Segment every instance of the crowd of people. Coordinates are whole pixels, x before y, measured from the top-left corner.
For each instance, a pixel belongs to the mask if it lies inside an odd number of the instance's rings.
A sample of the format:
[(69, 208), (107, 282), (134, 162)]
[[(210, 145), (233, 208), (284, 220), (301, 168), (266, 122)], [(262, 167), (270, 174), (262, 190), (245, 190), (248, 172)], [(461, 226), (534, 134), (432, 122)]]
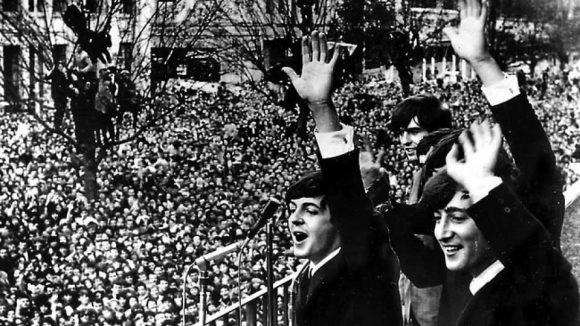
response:
[[(91, 202), (83, 194), (82, 173), (67, 154), (71, 149), (49, 134), (27, 114), (4, 114), (0, 116), (0, 189), (0, 291), (0, 325), (175, 325), (181, 321), (183, 270), (199, 256), (244, 238), (270, 196), (279, 196), (306, 171), (316, 170), (316, 150), (311, 142), (295, 136), (297, 113), (278, 105), (262, 85), (263, 93), (245, 85), (236, 94), (225, 91), (212, 94), (197, 92), (187, 95), (183, 109), (174, 116), (166, 117), (162, 127), (151, 129), (134, 142), (120, 145), (98, 166), (99, 199)], [(342, 119), (354, 124), (361, 143), (371, 144), (377, 156), (379, 148), (385, 152), (380, 164), (389, 172), (392, 198), (402, 202), (408, 194), (416, 167), (406, 159), (397, 139), (388, 128), (390, 113), (404, 97), (399, 86), (368, 78), (347, 82), (336, 91), (334, 102)], [(576, 182), (580, 177), (571, 167), (573, 162), (580, 162), (580, 93), (578, 81), (570, 81), (558, 73), (538, 80), (529, 80), (524, 87), (552, 143), (566, 186)], [(212, 314), (265, 287), (266, 271), (265, 257), (266, 235), (262, 231), (244, 250), (240, 267), (234, 254), (210, 267), (208, 313)], [(452, 111), (455, 127), (464, 127), (486, 115), (487, 104), (476, 80), (442, 86), (426, 82), (414, 88), (413, 93), (433, 93)], [(289, 251), (291, 242), (286, 228), (285, 209), (279, 209), (273, 244), (276, 279), (292, 274), (300, 263)], [(187, 314), (191, 321), (197, 320), (199, 295), (198, 272), (194, 270), (187, 282)], [(238, 267), (241, 273), (240, 294), (237, 279)], [(64, 124), (71, 124), (65, 116)]]

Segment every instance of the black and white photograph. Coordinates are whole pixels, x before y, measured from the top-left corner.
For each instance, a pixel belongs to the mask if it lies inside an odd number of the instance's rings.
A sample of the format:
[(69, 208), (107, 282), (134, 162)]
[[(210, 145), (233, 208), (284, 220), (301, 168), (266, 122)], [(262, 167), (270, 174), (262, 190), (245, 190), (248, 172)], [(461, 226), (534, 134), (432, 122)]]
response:
[(0, 0), (0, 326), (580, 326), (580, 0)]

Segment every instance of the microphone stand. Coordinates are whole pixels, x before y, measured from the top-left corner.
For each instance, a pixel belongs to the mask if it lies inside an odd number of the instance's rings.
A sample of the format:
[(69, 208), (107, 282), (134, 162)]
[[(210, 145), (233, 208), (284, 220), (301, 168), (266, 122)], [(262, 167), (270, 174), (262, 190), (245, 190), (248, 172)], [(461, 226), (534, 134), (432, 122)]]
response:
[(208, 272), (205, 270), (200, 270), (195, 262), (194, 262), (188, 266), (184, 272), (183, 276), (182, 303), (183, 301), (182, 314), (182, 326), (186, 326), (187, 297), (187, 278), (190, 272), (193, 267), (198, 270), (199, 274), (198, 280), (200, 284), (200, 307), (199, 311), (200, 321), (200, 325), (204, 326), (206, 318), (206, 289), (208, 278)]
[(192, 268), (195, 267), (199, 272), (199, 267), (198, 269), (195, 263), (196, 262), (194, 262), (189, 265), (188, 265), (183, 274), (182, 279), (183, 284), (182, 289), (182, 326), (186, 326), (186, 319), (187, 299), (187, 278)]
[(207, 299), (206, 290), (207, 284), (209, 277), (208, 278), (208, 273), (205, 269), (200, 272), (200, 306), (201, 306), (199, 311), (200, 321), (200, 325), (203, 326), (205, 325), (206, 317), (206, 311)]
[(273, 226), (272, 219), (270, 219), (267, 224), (266, 230), (267, 253), (266, 257), (267, 273), (267, 300), (268, 304), (267, 315), (268, 326), (275, 326), (276, 324), (275, 318), (276, 314), (276, 296), (273, 290), (274, 277), (273, 274), (273, 264), (272, 260), (273, 256), (272, 250), (273, 234)]

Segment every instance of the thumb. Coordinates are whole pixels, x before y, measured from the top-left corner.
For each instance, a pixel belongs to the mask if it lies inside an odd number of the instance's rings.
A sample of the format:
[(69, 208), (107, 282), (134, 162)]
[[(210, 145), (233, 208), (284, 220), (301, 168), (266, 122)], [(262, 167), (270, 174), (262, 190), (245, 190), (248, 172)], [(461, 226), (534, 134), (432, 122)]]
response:
[(458, 165), (458, 155), (459, 151), (458, 148), (458, 144), (454, 144), (449, 152), (446, 157), (446, 165), (448, 169), (448, 171), (453, 168), (457, 163)]
[(452, 43), (456, 38), (458, 34), (458, 30), (456, 27), (450, 26), (448, 26), (443, 29), (443, 33), (449, 38)]
[(293, 82), (299, 78), (298, 74), (291, 68), (289, 67), (283, 67), (282, 70), (290, 79)]

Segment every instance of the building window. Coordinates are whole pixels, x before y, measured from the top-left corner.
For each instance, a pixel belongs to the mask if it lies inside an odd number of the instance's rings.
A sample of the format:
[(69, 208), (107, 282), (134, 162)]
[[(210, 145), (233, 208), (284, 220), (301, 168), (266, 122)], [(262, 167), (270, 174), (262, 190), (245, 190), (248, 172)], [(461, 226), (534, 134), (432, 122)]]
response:
[(2, 0), (2, 10), (5, 11), (17, 11), (18, 5), (18, 0)]
[(443, 8), (446, 9), (450, 9), (454, 10), (458, 9), (457, 2), (458, 1), (452, 0), (443, 0)]
[(63, 44), (57, 44), (59, 45), (54, 45), (53, 50), (53, 61), (56, 66), (57, 61), (58, 62), (66, 62), (66, 53), (67, 45)]
[(98, 8), (99, 4), (98, 0), (86, 0), (85, 3), (85, 8), (88, 12), (92, 13), (96, 13)]
[(433, 8), (437, 7), (437, 0), (413, 0), (412, 2), (412, 6), (416, 7), (425, 8)]
[(134, 9), (134, 1), (132, 0), (121, 0), (122, 9), (121, 7), (121, 9), (122, 13), (127, 14), (132, 14)]
[(3, 51), (4, 54), (3, 57), (4, 91), (5, 99), (9, 102), (18, 102), (20, 98), (19, 89), (19, 82), (20, 76), (18, 64), (19, 64), (20, 52), (20, 46), (4, 46)]
[(54, 0), (53, 3), (53, 10), (56, 12), (65, 12), (67, 5), (66, 0)]
[(131, 71), (131, 66), (133, 59), (132, 53), (133, 49), (133, 45), (132, 43), (122, 42), (119, 49), (117, 60), (117, 67), (120, 69)]
[(35, 88), (36, 84), (36, 66), (37, 62), (36, 57), (37, 57), (36, 50), (33, 46), (29, 46), (29, 64), (28, 68), (29, 76), (29, 94), (28, 98), (32, 100), (36, 98)]

